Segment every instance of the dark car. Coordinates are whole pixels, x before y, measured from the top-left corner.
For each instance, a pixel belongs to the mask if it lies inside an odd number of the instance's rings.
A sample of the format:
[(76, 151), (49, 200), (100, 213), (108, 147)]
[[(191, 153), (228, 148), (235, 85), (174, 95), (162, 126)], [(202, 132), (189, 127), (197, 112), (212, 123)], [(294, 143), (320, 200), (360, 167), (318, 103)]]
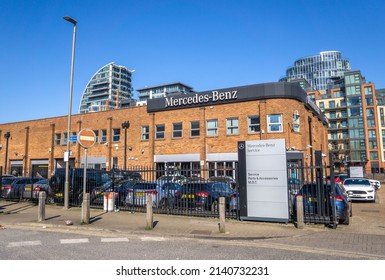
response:
[(232, 189), (234, 190), (238, 190), (238, 185), (236, 181), (236, 180), (229, 176), (213, 176), (209, 178), (208, 181), (213, 182), (223, 182), (229, 184)]
[(1, 192), (1, 197), (8, 199), (21, 199), (23, 194), (25, 185), (30, 184), (32, 184), (40, 180), (42, 178), (22, 177), (17, 177), (15, 178), (11, 178), (3, 179), (3, 184)]
[[(303, 198), (303, 206), (305, 215), (332, 215), (332, 205), (331, 184), (325, 184), (319, 188), (313, 183), (309, 183), (302, 186), (297, 195), (301, 195)], [(350, 200), (342, 185), (335, 184), (335, 207), (336, 219), (339, 223), (348, 225), (350, 222), (350, 218), (352, 214), (351, 209)], [(294, 206), (295, 212), (297, 208), (296, 201), (295, 199)]]
[[(76, 205), (80, 204), (82, 200), (83, 190), (84, 168), (69, 168), (69, 201)], [(108, 172), (102, 170), (92, 169), (86, 169), (86, 192), (91, 193), (94, 188), (101, 186), (109, 180), (109, 176)], [(55, 195), (55, 200), (58, 202), (64, 202), (65, 172), (65, 168), (60, 168), (56, 169), (54, 175), (50, 179), (49, 184), (52, 190)]]
[(119, 207), (124, 205), (125, 197), (126, 197), (128, 192), (136, 183), (134, 180), (119, 180), (115, 182), (108, 180), (103, 186), (97, 187), (96, 187), (92, 190), (90, 194), (90, 198), (91, 204), (96, 205), (102, 205), (104, 202), (104, 198), (105, 194), (113, 192), (114, 193), (115, 203), (116, 206)]
[(203, 210), (209, 210), (213, 212), (218, 212), (219, 197), (225, 197), (225, 203), (227, 209), (232, 211), (237, 210), (238, 206), (238, 192), (233, 190), (227, 183), (221, 182), (190, 182), (183, 184), (180, 193), (178, 193), (177, 200), (178, 207), (190, 209)]
[(54, 195), (49, 184), (49, 180), (44, 178), (32, 184), (28, 184), (24, 186), (24, 190), (22, 194), (22, 197), (26, 199), (38, 199), (39, 197), (39, 193), (43, 190), (46, 194), (46, 202), (51, 203), (55, 202), (54, 201)]

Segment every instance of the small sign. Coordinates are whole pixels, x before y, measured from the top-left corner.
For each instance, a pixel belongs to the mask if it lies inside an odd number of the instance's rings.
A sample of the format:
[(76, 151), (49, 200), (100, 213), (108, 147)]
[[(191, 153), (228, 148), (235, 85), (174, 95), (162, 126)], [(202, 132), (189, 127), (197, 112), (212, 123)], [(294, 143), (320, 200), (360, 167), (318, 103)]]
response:
[(71, 136), (70, 137), (70, 142), (77, 142), (77, 138), (78, 139), (77, 135), (73, 135)]
[(86, 149), (91, 147), (95, 144), (96, 140), (96, 136), (93, 130), (85, 128), (80, 131), (77, 136), (78, 139), (77, 140), (80, 145), (84, 148)]

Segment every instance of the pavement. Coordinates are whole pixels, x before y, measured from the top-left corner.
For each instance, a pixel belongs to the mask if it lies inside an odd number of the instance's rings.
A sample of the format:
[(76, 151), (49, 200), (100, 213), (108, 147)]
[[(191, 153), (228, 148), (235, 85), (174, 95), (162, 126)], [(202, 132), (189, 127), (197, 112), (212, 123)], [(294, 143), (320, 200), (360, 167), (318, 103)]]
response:
[(48, 204), (45, 208), (45, 219), (39, 223), (38, 218), (39, 205), (28, 202), (14, 202), (0, 199), (0, 229), (15, 228), (26, 228), (34, 230), (53, 231), (63, 231), (89, 235), (112, 236), (147, 236), (159, 238), (196, 238), (219, 241), (227, 240), (246, 243), (257, 242), (261, 246), (267, 246), (297, 251), (311, 251), (318, 252), (322, 249), (326, 254), (337, 255), (348, 258), (359, 259), (380, 259), (385, 260), (385, 203), (378, 202), (374, 204), (370, 203), (354, 205), (353, 214), (350, 225), (340, 225), (335, 229), (320, 225), (308, 224), (302, 229), (297, 228), (293, 223), (281, 223), (233, 220), (226, 218), (224, 234), (219, 229), (219, 218), (196, 217), (161, 214), (154, 214), (152, 229), (146, 229), (147, 222), (146, 213), (137, 212), (133, 213), (126, 211), (106, 212), (102, 209), (90, 209), (90, 222), (86, 224), (82, 222), (80, 206), (66, 209), (61, 206)]

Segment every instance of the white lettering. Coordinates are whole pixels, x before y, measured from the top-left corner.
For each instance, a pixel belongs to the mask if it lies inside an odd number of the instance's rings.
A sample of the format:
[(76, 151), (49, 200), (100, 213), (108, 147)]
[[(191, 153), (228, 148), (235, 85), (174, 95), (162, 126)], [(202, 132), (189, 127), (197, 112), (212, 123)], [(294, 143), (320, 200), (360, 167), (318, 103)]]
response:
[(175, 98), (173, 97), (165, 98), (165, 108), (169, 107), (173, 107), (190, 105), (206, 103), (211, 101), (215, 102), (219, 101), (223, 101), (237, 99), (237, 91), (230, 91), (224, 92), (212, 91), (212, 95), (207, 94), (201, 95), (195, 94), (194, 96), (190, 96)]

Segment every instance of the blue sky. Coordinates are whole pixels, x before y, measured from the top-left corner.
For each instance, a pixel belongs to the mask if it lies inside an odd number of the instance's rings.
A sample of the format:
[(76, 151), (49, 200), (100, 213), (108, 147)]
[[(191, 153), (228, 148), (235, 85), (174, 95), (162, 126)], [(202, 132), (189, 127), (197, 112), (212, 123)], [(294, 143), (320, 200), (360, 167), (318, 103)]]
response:
[(89, 80), (98, 69), (109, 62), (114, 62), (135, 71), (133, 75), (133, 89), (179, 81), (199, 91), (276, 81), (285, 74), (286, 69), (298, 58), (317, 54), (322, 51), (333, 50), (341, 51), (344, 57), (350, 60), (352, 70), (360, 70), (367, 80), (375, 83), (376, 88), (385, 88), (385, 19), (385, 2), (381, 0), (370, 0), (366, 1), (350, 0), (333, 1), (327, 0), (183, 0), (77, 0), (0, 0), (1, 51), (0, 56), (0, 94), (1, 98), (0, 123), (6, 123), (67, 115), (68, 111), (72, 37), (73, 25), (62, 18), (67, 15), (78, 21), (75, 60), (72, 113), (77, 113), (82, 93)]

